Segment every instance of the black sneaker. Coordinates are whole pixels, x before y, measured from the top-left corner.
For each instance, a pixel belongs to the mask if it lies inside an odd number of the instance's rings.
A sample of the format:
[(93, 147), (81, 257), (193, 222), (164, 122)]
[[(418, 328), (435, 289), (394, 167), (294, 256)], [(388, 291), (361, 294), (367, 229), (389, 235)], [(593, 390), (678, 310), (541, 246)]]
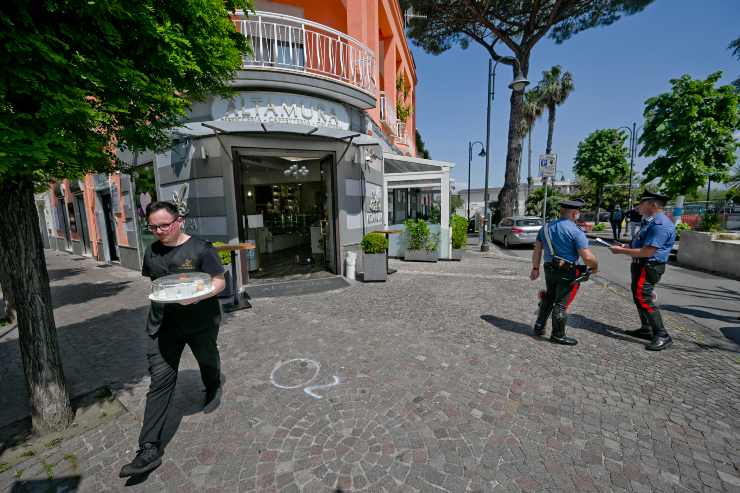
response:
[(626, 335), (646, 340), (652, 340), (652, 331), (650, 328), (642, 327), (641, 328), (632, 330), (627, 330), (624, 332)]
[(145, 443), (137, 452), (136, 456), (132, 462), (123, 466), (119, 474), (121, 478), (148, 473), (160, 466), (162, 461), (160, 452), (157, 446), (152, 443)]
[(212, 390), (208, 389), (206, 390), (206, 394), (203, 411), (206, 414), (210, 413), (216, 410), (220, 404), (222, 393), (222, 387), (220, 384), (217, 388)]
[(540, 337), (544, 335), (546, 331), (546, 328), (544, 324), (542, 325), (535, 324), (533, 330), (534, 330), (534, 334), (536, 337)]

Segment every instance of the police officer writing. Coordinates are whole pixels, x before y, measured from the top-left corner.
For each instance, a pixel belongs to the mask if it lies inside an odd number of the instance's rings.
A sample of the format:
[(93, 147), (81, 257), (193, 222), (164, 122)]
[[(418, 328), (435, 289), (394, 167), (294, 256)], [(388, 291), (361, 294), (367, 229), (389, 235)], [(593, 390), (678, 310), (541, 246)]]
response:
[(221, 391), (220, 360), (217, 344), (217, 338), (221, 316), (221, 309), (217, 296), (225, 287), (223, 268), (218, 255), (209, 242), (189, 236), (182, 231), (183, 220), (176, 205), (168, 202), (153, 202), (146, 207), (147, 228), (159, 239), (145, 251), (142, 271), (143, 275), (153, 280), (168, 275), (186, 272), (203, 272), (211, 275), (214, 291), (206, 295), (180, 303), (164, 304), (152, 302), (147, 321), (147, 357), (151, 379), (137, 454), (132, 462), (123, 466), (119, 477), (126, 477), (150, 472), (161, 464), (161, 446), (162, 434), (174, 393), (180, 359), (185, 345), (189, 346), (200, 367), (201, 378), (205, 387), (204, 411), (208, 412), (218, 405)]
[(578, 342), (574, 339), (566, 336), (567, 308), (574, 299), (580, 283), (574, 281), (585, 272), (585, 267), (577, 263), (579, 256), (594, 274), (598, 269), (598, 261), (589, 248), (589, 243), (585, 233), (574, 223), (578, 218), (580, 209), (585, 205), (581, 199), (560, 201), (560, 218), (545, 224), (539, 231), (533, 252), (530, 279), (538, 280), (541, 257), (544, 249), (544, 263), (546, 287), (546, 293), (541, 301), (537, 320), (534, 326), (534, 332), (536, 336), (544, 335), (547, 320), (552, 312), (552, 330), (550, 340), (555, 343), (566, 345), (574, 345)]
[(647, 192), (640, 198), (639, 211), (643, 218), (639, 231), (631, 241), (629, 247), (617, 245), (611, 247), (611, 251), (616, 254), (624, 254), (632, 257), (631, 272), (631, 288), (634, 300), (641, 322), (640, 329), (624, 331), (626, 334), (651, 341), (645, 349), (656, 351), (663, 350), (672, 344), (672, 339), (665, 330), (660, 312), (653, 299), (654, 289), (665, 271), (665, 267), (675, 240), (675, 228), (673, 222), (662, 212), (668, 197), (655, 193)]

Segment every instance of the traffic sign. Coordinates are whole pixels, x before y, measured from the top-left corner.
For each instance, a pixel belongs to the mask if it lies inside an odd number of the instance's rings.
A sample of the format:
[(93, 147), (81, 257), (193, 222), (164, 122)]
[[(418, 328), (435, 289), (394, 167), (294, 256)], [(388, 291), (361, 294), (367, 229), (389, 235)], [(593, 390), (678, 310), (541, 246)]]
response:
[(544, 154), (540, 156), (539, 162), (540, 176), (543, 177), (555, 177), (557, 157), (555, 154)]

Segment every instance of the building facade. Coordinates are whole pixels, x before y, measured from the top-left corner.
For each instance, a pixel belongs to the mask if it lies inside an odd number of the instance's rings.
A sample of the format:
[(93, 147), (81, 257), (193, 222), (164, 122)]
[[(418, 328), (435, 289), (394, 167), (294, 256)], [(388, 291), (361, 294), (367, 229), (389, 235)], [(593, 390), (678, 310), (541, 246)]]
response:
[(314, 279), (342, 273), (345, 252), (358, 250), (363, 234), (387, 225), (384, 173), (385, 155), (415, 159), (415, 89), (417, 81), (415, 66), (405, 35), (403, 15), (397, 0), (274, 0), (256, 0), (256, 12), (231, 16), (235, 29), (248, 38), (253, 48), (231, 82), (235, 94), (228, 98), (212, 97), (195, 105), (181, 126), (172, 130), (172, 146), (164, 152), (133, 154), (122, 150), (119, 155), (129, 172), (109, 176), (91, 175), (80, 181), (62, 180), (51, 185), (48, 195), (38, 201), (51, 247), (139, 269), (144, 249), (153, 239), (146, 229), (142, 211), (153, 200), (176, 200), (187, 210), (186, 229), (192, 234), (224, 243), (253, 242), (257, 249), (239, 261), (238, 282), (252, 285), (277, 281)]

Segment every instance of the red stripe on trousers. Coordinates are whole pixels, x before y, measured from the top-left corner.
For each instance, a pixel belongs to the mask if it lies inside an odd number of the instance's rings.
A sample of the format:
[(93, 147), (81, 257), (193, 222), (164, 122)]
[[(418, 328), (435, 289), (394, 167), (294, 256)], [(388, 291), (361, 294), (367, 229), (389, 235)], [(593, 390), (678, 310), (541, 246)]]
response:
[(640, 276), (638, 282), (636, 295), (641, 307), (645, 309), (649, 313), (653, 313), (653, 308), (649, 306), (644, 297), (644, 284), (646, 277), (646, 267), (642, 265)]
[(566, 308), (568, 308), (570, 304), (571, 304), (575, 297), (580, 285), (580, 283), (576, 283), (571, 290), (569, 297), (566, 304)]

